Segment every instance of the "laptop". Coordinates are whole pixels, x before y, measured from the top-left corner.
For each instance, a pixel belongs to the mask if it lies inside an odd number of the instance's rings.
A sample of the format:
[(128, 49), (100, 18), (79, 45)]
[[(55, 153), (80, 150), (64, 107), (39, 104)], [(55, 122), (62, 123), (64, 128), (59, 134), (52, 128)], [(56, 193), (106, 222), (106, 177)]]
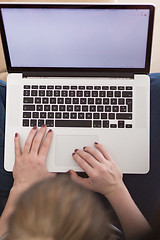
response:
[(154, 12), (154, 6), (150, 5), (117, 4), (71, 4), (25, 3), (0, 3), (0, 27), (6, 64), (9, 74), (7, 80), (7, 96), (5, 146), (5, 159), (4, 166), (7, 171), (12, 171), (14, 164), (14, 136), (17, 131), (20, 135), (22, 149), (31, 128), (36, 125), (40, 128), (44, 124), (55, 133), (49, 151), (47, 161), (47, 169), (52, 172), (65, 172), (69, 170), (82, 171), (73, 159), (72, 154), (76, 148), (81, 149), (85, 146), (93, 146), (94, 142), (99, 142), (105, 146), (124, 173), (136, 173), (143, 174), (148, 172), (150, 167), (149, 158), (150, 136), (150, 80), (148, 76), (150, 65)]

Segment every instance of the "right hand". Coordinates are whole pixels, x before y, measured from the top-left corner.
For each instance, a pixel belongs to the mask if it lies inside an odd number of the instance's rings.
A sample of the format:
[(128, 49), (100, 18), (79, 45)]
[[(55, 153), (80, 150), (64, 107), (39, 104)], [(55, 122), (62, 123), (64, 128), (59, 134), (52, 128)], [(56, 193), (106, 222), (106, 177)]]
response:
[(112, 193), (115, 191), (120, 190), (124, 185), (122, 178), (122, 173), (110, 155), (103, 146), (103, 145), (95, 143), (95, 148), (90, 147), (86, 147), (82, 150), (77, 149), (73, 155), (74, 160), (75, 160), (80, 167), (87, 173), (88, 177), (89, 178), (82, 178), (77, 175), (73, 170), (70, 170), (70, 174), (72, 179), (76, 182), (96, 192), (103, 194), (107, 197)]

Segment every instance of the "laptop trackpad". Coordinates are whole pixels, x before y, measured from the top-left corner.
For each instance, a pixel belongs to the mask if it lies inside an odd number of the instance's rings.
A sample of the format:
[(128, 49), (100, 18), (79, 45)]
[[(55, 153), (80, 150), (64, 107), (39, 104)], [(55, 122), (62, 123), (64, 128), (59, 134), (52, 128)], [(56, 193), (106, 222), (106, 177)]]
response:
[(73, 160), (72, 155), (75, 149), (83, 149), (84, 146), (93, 146), (95, 141), (96, 143), (98, 140), (98, 136), (94, 135), (57, 135), (56, 138), (56, 166), (77, 166), (77, 163)]

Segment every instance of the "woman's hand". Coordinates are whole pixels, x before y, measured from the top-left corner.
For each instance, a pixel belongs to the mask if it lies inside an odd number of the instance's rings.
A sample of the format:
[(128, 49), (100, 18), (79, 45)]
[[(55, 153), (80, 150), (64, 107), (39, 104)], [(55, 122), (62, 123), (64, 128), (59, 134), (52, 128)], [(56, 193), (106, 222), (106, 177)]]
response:
[(118, 167), (110, 155), (106, 150), (101, 144), (95, 143), (96, 148), (88, 147), (84, 147), (83, 150), (76, 149), (74, 154), (72, 154), (74, 159), (77, 163), (87, 174), (89, 178), (82, 178), (77, 175), (73, 170), (70, 170), (70, 174), (72, 179), (78, 183), (92, 190), (103, 194), (107, 197), (110, 194), (117, 190), (119, 190), (124, 187), (124, 184), (122, 180), (122, 174)]
[(53, 135), (53, 131), (49, 130), (45, 137), (45, 139), (44, 136), (45, 134), (47, 129), (46, 125), (44, 125), (40, 128), (39, 132), (37, 127), (33, 127), (28, 136), (25, 143), (23, 153), (20, 146), (20, 137), (18, 133), (15, 134), (15, 162), (13, 170), (14, 184), (13, 188), (14, 187), (20, 191), (22, 190), (22, 191), (29, 187), (35, 183), (45, 178), (56, 175), (53, 173), (49, 173), (47, 170), (46, 165), (46, 161), (47, 155)]

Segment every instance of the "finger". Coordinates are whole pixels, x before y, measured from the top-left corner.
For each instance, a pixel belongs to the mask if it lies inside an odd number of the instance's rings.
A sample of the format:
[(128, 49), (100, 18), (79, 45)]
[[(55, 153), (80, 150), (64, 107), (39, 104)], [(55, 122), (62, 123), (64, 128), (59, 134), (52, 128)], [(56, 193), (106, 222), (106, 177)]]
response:
[(95, 143), (95, 147), (100, 150), (101, 153), (103, 154), (104, 158), (110, 161), (114, 161), (113, 160), (109, 152), (105, 149), (103, 145), (98, 143)]
[(30, 152), (30, 153), (35, 155), (36, 154), (37, 156), (40, 146), (40, 145), (46, 132), (47, 128), (46, 124), (45, 126), (44, 124), (40, 129), (37, 134), (33, 140), (32, 146)]
[(28, 154), (30, 151), (32, 144), (34, 138), (37, 132), (37, 127), (36, 126), (32, 128), (25, 142), (23, 153), (26, 154)]
[(96, 168), (98, 163), (94, 156), (93, 156), (89, 153), (85, 151), (79, 150), (81, 149), (76, 149), (75, 152), (76, 150), (76, 154), (77, 154), (87, 162), (92, 168)]
[(15, 159), (19, 158), (21, 155), (22, 154), (20, 144), (20, 137), (18, 133), (16, 133), (15, 136), (14, 140), (15, 150)]
[(72, 154), (73, 158), (82, 169), (86, 172), (88, 176), (92, 175), (94, 170), (93, 169), (87, 162), (76, 153), (74, 153)]
[(43, 160), (46, 160), (47, 155), (52, 139), (53, 135), (53, 131), (50, 129), (47, 134), (43, 143), (42, 144), (40, 148), (39, 155)]
[(94, 148), (89, 146), (90, 147), (85, 147), (83, 148), (85, 152), (86, 152), (93, 156), (95, 160), (96, 159), (98, 162), (103, 163), (106, 161), (103, 154), (97, 149)]
[(90, 182), (89, 178), (83, 178), (77, 175), (77, 173), (72, 170), (69, 170), (69, 173), (72, 180), (77, 183), (81, 185), (90, 189)]

